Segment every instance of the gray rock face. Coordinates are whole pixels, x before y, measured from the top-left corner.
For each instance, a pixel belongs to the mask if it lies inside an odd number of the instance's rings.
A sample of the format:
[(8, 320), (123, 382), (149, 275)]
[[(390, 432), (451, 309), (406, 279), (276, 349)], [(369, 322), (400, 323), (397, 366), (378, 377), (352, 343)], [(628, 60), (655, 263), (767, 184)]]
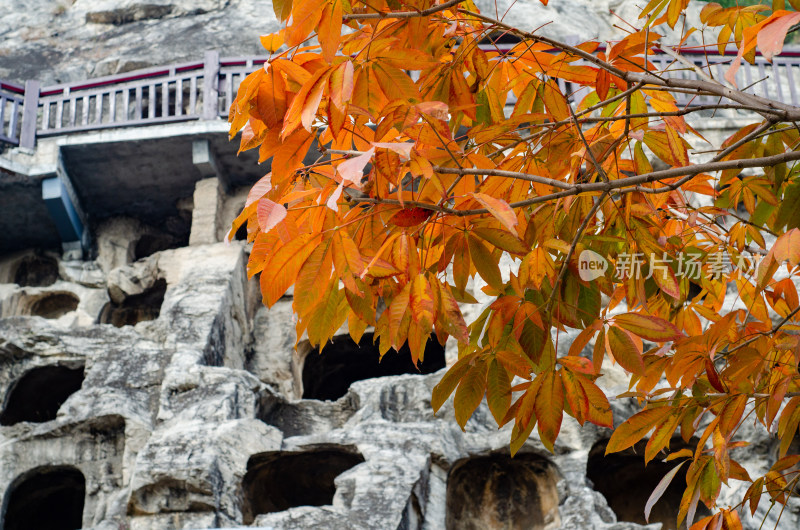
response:
[[(35, 78), (46, 84), (70, 82), (171, 63), (201, 61), (204, 50), (218, 50), (221, 56), (264, 55), (258, 36), (279, 30), (270, 0), (5, 0), (0, 20), (0, 79), (18, 82)], [(558, 38), (616, 39), (626, 35), (623, 19), (635, 24), (641, 2), (637, 0), (552, 0), (544, 7), (539, 0), (477, 0), (476, 4), (486, 14), (511, 22), (519, 28)], [(701, 4), (695, 2), (689, 9), (690, 18), (697, 20)], [(672, 41), (678, 42), (670, 31), (660, 30)]]

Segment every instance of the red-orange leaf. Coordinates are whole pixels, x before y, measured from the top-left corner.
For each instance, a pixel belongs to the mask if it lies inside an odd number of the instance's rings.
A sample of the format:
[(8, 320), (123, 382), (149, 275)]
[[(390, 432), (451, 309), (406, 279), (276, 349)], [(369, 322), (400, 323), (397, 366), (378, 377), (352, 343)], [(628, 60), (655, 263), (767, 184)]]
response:
[(413, 208), (405, 208), (399, 211), (390, 218), (389, 221), (393, 225), (401, 227), (410, 227), (418, 225), (428, 219), (433, 214), (433, 210), (415, 207)]

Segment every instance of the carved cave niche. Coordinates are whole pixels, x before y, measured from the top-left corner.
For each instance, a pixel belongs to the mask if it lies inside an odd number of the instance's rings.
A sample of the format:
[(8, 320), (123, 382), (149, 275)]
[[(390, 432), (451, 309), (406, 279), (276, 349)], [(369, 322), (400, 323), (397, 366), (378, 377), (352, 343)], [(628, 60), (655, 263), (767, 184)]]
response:
[(133, 248), (133, 261), (137, 261), (162, 251), (182, 247), (188, 245), (188, 238), (179, 238), (170, 234), (164, 233), (151, 233), (147, 232), (140, 236)]
[(3, 403), (3, 408), (0, 414), (0, 425), (8, 426), (23, 422), (41, 423), (55, 419), (58, 411), (61, 406), (69, 397), (81, 388), (84, 378), (84, 366), (72, 367), (57, 365), (33, 368), (11, 383)]
[(27, 472), (16, 479), (7, 490), (3, 506), (2, 525), (3, 530), (74, 530), (83, 527), (83, 512), (86, 493), (85, 477), (80, 470), (71, 466), (43, 466)]
[[(650, 496), (663, 477), (679, 463), (673, 462), (663, 462), (664, 455), (658, 456), (645, 466), (644, 451), (647, 440), (641, 441), (632, 448), (625, 451), (604, 456), (608, 440), (601, 440), (591, 448), (587, 465), (587, 477), (593, 485), (594, 489), (603, 495), (619, 521), (647, 524), (644, 515), (645, 506)], [(680, 527), (676, 526), (681, 499), (686, 487), (686, 470), (684, 466), (673, 479), (670, 485), (651, 511), (649, 523), (661, 522), (663, 530), (686, 529), (685, 520)], [(677, 437), (670, 443), (670, 450), (675, 451), (686, 447), (694, 449), (692, 444), (687, 444)], [(711, 513), (701, 501), (698, 505), (695, 521)]]
[(257, 515), (284, 511), (292, 507), (305, 506), (326, 506), (332, 504), (336, 489), (335, 478), (364, 461), (363, 456), (356, 452), (333, 448), (294, 453), (278, 452), (265, 453), (253, 456), (248, 460), (247, 471), (242, 483), (242, 488), (244, 493), (243, 512), (244, 524), (251, 524)]
[(373, 343), (373, 333), (365, 333), (360, 342), (356, 343), (347, 335), (335, 336), (331, 343), (325, 346), (321, 354), (318, 349), (311, 349), (304, 359), (302, 370), (303, 398), (334, 401), (344, 396), (353, 382), (385, 376), (409, 374), (431, 374), (446, 366), (444, 347), (440, 345), (434, 334), (430, 337), (426, 345), (423, 361), (417, 367), (413, 364), (408, 346), (404, 345), (399, 351), (391, 350), (381, 359), (378, 345)]
[(462, 459), (456, 462), (448, 473), (446, 492), (446, 530), (540, 530), (556, 527), (561, 524), (558, 509), (559, 501), (557, 486), (560, 475), (556, 466), (546, 458), (533, 454), (518, 454), (512, 458), (509, 454), (499, 453)]
[(111, 324), (117, 327), (122, 327), (128, 325), (134, 325), (140, 322), (158, 319), (168, 285), (164, 279), (159, 279), (151, 287), (140, 294), (129, 296), (120, 303), (108, 302), (103, 308), (98, 319), (99, 324)]
[(16, 264), (16, 268), (13, 274), (13, 282), (22, 287), (45, 287), (54, 284), (59, 278), (58, 262), (54, 259), (49, 257), (34, 254), (24, 257)]
[(30, 315), (37, 316), (48, 319), (56, 319), (74, 311), (79, 307), (80, 300), (75, 294), (67, 292), (57, 292), (47, 294), (38, 298), (32, 302), (28, 311)]

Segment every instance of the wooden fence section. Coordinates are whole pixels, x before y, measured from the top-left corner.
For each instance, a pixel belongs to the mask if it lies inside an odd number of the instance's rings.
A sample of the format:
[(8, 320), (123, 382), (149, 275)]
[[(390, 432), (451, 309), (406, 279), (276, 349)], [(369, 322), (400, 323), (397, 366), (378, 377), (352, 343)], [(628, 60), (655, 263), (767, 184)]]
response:
[[(219, 58), (217, 51), (207, 51), (202, 62), (186, 63), (146, 69), (80, 82), (41, 87), (37, 81), (27, 81), (24, 87), (0, 81), (0, 142), (33, 149), (37, 137), (53, 136), (85, 131), (195, 120), (210, 120), (227, 117), (240, 83), (246, 75), (263, 66), (266, 57)], [(800, 88), (796, 87), (800, 77), (800, 49), (787, 50), (771, 64), (759, 56), (753, 66), (744, 62), (737, 75), (738, 85), (755, 94), (794, 105), (800, 105)], [(731, 62), (736, 59), (735, 53), (707, 55), (695, 50), (682, 50), (682, 54), (709, 75), (720, 80)], [(649, 59), (657, 67), (658, 75), (694, 79), (698, 77), (696, 71), (676, 61), (666, 54), (653, 54)], [(674, 93), (680, 106), (713, 104), (716, 98), (683, 93)], [(487, 49), (509, 50), (512, 46), (506, 45), (487, 45)], [(570, 84), (560, 80), (559, 85), (569, 95), (572, 89)], [(581, 91), (571, 95), (573, 100), (582, 96)]]

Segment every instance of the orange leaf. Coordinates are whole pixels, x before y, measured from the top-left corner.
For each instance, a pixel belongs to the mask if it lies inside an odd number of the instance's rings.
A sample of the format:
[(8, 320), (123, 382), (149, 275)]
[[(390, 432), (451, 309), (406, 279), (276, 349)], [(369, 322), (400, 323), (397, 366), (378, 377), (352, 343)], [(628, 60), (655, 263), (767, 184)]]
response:
[(495, 259), (483, 243), (477, 238), (469, 234), (467, 239), (470, 257), (481, 278), (492, 287), (498, 290), (502, 290), (503, 283), (498, 264)]
[(262, 279), (267, 278), (267, 282), (262, 281), (262, 291), (265, 303), (270, 307), (278, 300), (295, 281), (301, 266), (313, 251), (319, 241), (319, 237), (308, 234), (302, 234), (278, 249), (270, 259), (262, 272)]
[(775, 258), (778, 262), (787, 261), (793, 266), (800, 264), (800, 229), (794, 228), (780, 236), (775, 243), (772, 249)]
[(331, 75), (330, 80), (330, 95), (332, 103), (339, 109), (344, 110), (348, 102), (352, 98), (353, 92), (353, 81), (354, 71), (353, 64), (349, 59), (338, 66)]
[(484, 193), (472, 193), (471, 195), (479, 202), (504, 226), (515, 236), (519, 238), (516, 228), (518, 220), (513, 209), (504, 200), (496, 198)]
[(305, 129), (300, 129), (296, 131), (283, 142), (280, 148), (275, 154), (272, 163), (272, 168), (273, 181), (283, 182), (295, 173), (294, 172), (303, 165), (303, 160), (309, 149), (314, 139), (314, 135), (309, 133)]
[(325, 0), (297, 0), (292, 9), (292, 24), (286, 28), (286, 40), (289, 47), (298, 46), (306, 40), (317, 25), (322, 15), (322, 5)]
[(664, 407), (650, 408), (636, 414), (623, 423), (613, 432), (609, 441), (606, 447), (606, 455), (608, 454), (622, 451), (634, 445), (648, 434), (660, 421), (674, 411), (669, 405)]
[(325, 5), (318, 28), (318, 38), (322, 50), (323, 56), (328, 63), (332, 63), (339, 46), (341, 37), (342, 17), (342, 4), (341, 0), (332, 0), (334, 1)]
[(454, 402), (455, 416), (458, 424), (464, 430), (465, 425), (483, 399), (486, 387), (486, 363), (482, 362), (478, 362), (464, 375), (456, 391)]
[(563, 415), (564, 395), (560, 372), (548, 371), (540, 375), (541, 380), (534, 405), (539, 433), (542, 443), (549, 451), (554, 452), (553, 444), (560, 430)]
[(612, 326), (607, 331), (605, 336), (606, 344), (606, 351), (624, 368), (630, 372), (640, 375), (644, 375), (645, 371), (645, 367), (641, 354), (631, 338), (628, 334), (617, 327)]
[(429, 331), (433, 327), (434, 309), (433, 293), (427, 280), (423, 274), (419, 274), (413, 279), (410, 294), (410, 306), (412, 319), (424, 329)]
[(757, 42), (758, 48), (767, 61), (772, 62), (773, 55), (779, 55), (782, 51), (787, 32), (791, 27), (800, 21), (800, 12), (794, 12), (779, 10), (774, 13), (767, 19), (768, 21), (757, 34)]
[(503, 366), (497, 360), (493, 359), (489, 366), (487, 380), (487, 402), (491, 412), (496, 421), (500, 423), (506, 414), (509, 408), (511, 400), (511, 388), (509, 375)]
[(602, 427), (613, 428), (613, 414), (608, 399), (602, 390), (590, 380), (583, 378), (578, 378), (578, 381), (581, 385), (587, 397), (589, 406), (587, 420), (594, 424)]
[(674, 341), (684, 337), (683, 333), (673, 324), (657, 317), (635, 313), (626, 313), (624, 314), (615, 316), (613, 320), (616, 325), (625, 329), (649, 341), (656, 342)]
[(450, 291), (450, 286), (435, 282), (439, 290), (439, 299), (441, 306), (438, 314), (437, 329), (440, 324), (445, 331), (454, 337), (462, 344), (467, 343), (469, 339), (467, 326), (457, 302)]
[(433, 387), (431, 403), (434, 413), (438, 411), (455, 389), (458, 384), (470, 368), (477, 354), (472, 354), (461, 358), (452, 366), (447, 371), (437, 385)]

